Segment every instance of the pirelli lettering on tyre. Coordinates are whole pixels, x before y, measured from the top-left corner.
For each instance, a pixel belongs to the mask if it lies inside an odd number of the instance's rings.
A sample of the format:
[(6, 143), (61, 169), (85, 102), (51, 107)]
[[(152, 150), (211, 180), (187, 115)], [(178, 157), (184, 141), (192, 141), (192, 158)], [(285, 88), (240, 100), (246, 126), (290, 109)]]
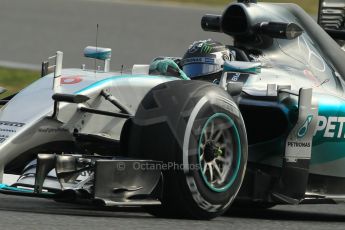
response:
[(191, 192), (194, 199), (201, 208), (210, 212), (215, 212), (219, 210), (222, 206), (220, 205), (215, 205), (210, 203), (203, 198), (199, 192), (194, 180), (193, 180), (189, 177), (187, 178), (186, 178)]

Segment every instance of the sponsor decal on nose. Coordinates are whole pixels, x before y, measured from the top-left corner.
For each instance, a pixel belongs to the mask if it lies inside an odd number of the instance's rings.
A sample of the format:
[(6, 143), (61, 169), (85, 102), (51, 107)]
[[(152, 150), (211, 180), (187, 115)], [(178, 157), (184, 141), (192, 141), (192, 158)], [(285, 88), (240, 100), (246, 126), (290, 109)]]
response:
[(82, 81), (82, 78), (79, 76), (70, 76), (68, 77), (61, 77), (60, 83), (61, 85), (66, 84), (76, 84)]

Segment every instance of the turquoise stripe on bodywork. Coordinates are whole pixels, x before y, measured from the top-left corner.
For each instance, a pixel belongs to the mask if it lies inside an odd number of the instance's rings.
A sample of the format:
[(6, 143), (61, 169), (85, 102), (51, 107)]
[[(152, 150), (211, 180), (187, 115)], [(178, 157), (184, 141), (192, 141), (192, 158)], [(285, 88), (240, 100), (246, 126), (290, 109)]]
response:
[(168, 79), (170, 81), (174, 80), (178, 80), (178, 78), (172, 77), (163, 77), (151, 75), (121, 75), (117, 76), (114, 76), (101, 80), (90, 85), (76, 92), (75, 93), (75, 94), (79, 94), (85, 91), (89, 90), (107, 83), (120, 80), (137, 79), (139, 78), (144, 80), (142, 81), (144, 81), (148, 79), (160, 79), (164, 80)]
[(34, 193), (34, 191), (32, 190), (20, 188), (12, 187), (5, 184), (0, 184), (0, 189), (2, 190), (13, 191), (17, 192), (30, 193)]
[[(35, 190), (29, 189), (13, 187), (5, 184), (0, 184), (0, 190), (7, 191), (15, 192), (20, 193), (32, 194), (36, 194), (37, 195), (34, 191)], [(42, 192), (38, 195), (54, 195), (54, 193), (48, 192)]]

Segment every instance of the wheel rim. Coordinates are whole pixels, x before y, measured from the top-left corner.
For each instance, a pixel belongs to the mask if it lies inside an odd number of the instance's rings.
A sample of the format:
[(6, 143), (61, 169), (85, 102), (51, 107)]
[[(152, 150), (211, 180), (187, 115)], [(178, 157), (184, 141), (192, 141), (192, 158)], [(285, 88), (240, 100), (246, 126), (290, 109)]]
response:
[(229, 189), (237, 177), (239, 171), (241, 158), (240, 137), (236, 126), (233, 120), (227, 115), (223, 113), (216, 113), (208, 119), (203, 127), (199, 138), (198, 147), (198, 156), (200, 172), (205, 183), (210, 189), (216, 192), (223, 192)]

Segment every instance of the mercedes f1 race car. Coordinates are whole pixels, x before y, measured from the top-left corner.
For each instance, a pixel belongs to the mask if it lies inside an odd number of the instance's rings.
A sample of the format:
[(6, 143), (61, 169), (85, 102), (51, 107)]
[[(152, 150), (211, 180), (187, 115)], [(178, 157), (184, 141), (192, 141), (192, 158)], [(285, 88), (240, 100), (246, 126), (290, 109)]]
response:
[(279, 204), (336, 203), (345, 201), (345, 99), (344, 92), (345, 64), (345, 53), (342, 47), (345, 36), (344, 24), (345, 2), (337, 0), (320, 1), (318, 23), (295, 4), (257, 3), (253, 1), (240, 1), (230, 4), (221, 15), (205, 15), (200, 23), (205, 31), (221, 32), (233, 38), (235, 42), (229, 47), (236, 55), (236, 60), (226, 62), (220, 79), (215, 83), (187, 79), (177, 76), (149, 75), (149, 65), (134, 65), (130, 73), (109, 71), (111, 49), (89, 46), (83, 51), (86, 57), (102, 60), (105, 66), (92, 69), (62, 69), (63, 52), (59, 52), (42, 65), (42, 77), (15, 95), (2, 99), (0, 114), (0, 172), (21, 175), (13, 185), (1, 184), (0, 193), (49, 198), (64, 202), (82, 202), (94, 205), (113, 206), (143, 206), (149, 213), (163, 217), (210, 219), (223, 214), (232, 204), (247, 207), (266, 208)]

